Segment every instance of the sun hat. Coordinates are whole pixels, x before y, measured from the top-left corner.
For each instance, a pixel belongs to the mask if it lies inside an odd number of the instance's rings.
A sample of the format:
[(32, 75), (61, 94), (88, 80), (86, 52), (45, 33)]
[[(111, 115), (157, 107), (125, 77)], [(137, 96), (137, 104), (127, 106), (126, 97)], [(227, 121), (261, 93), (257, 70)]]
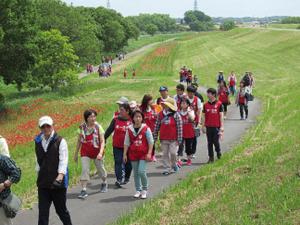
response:
[(136, 108), (137, 106), (137, 102), (136, 101), (132, 101), (129, 103), (131, 109), (132, 108)]
[(127, 105), (129, 101), (128, 98), (124, 97), (120, 97), (120, 99), (115, 103), (122, 105), (122, 104), (126, 104), (127, 102)]
[(44, 125), (48, 125), (53, 126), (53, 121), (51, 117), (47, 116), (44, 116), (40, 118), (38, 123), (40, 128), (41, 127)]
[(176, 104), (174, 99), (170, 97), (165, 100), (160, 103), (163, 104), (170, 108), (171, 110), (176, 111), (177, 111), (177, 107), (174, 105)]

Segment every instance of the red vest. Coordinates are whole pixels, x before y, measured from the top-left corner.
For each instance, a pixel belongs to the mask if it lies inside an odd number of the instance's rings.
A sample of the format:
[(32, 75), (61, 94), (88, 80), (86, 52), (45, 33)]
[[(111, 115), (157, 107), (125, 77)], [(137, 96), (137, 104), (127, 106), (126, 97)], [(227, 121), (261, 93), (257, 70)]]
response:
[(159, 117), (161, 122), (160, 131), (160, 140), (177, 140), (177, 131), (176, 122), (173, 116), (171, 116), (165, 117), (162, 110), (162, 112), (160, 112)]
[(115, 118), (115, 125), (113, 137), (113, 147), (120, 148), (124, 149), (124, 142), (125, 138), (126, 130), (131, 123), (131, 121), (124, 121), (117, 118)]
[(113, 118), (117, 118), (119, 115), (120, 114), (119, 111), (116, 111), (114, 114)]
[(229, 86), (233, 87), (233, 85), (234, 87), (236, 83), (235, 82), (235, 78), (231, 76), (230, 75)]
[(205, 126), (208, 127), (215, 127), (219, 128), (221, 126), (220, 113), (220, 108), (222, 105), (223, 104), (219, 101), (215, 102), (217, 103), (211, 104), (209, 102), (205, 103), (204, 108), (205, 112)]
[(224, 87), (223, 89), (220, 89), (218, 94), (219, 96), (219, 101), (221, 101), (223, 103), (228, 103), (229, 101), (228, 94), (227, 96), (227, 91)]
[(195, 137), (194, 124), (192, 121), (191, 123), (188, 117), (188, 113), (185, 115), (181, 115), (182, 120), (183, 124), (183, 138), (193, 138)]
[(147, 133), (148, 126), (144, 126), (137, 136), (134, 136), (134, 134), (132, 130), (128, 128), (128, 132), (130, 140), (130, 144), (128, 152), (128, 156), (131, 161), (141, 160), (145, 160), (147, 155), (149, 146), (148, 143), (146, 136), (146, 131)]
[(241, 95), (241, 92), (239, 92), (238, 99), (238, 103), (241, 104), (246, 104), (246, 97)]
[(198, 97), (196, 96), (195, 95), (193, 101), (191, 105), (191, 109), (193, 109), (195, 114), (195, 122), (198, 123), (199, 121), (199, 117), (197, 113), (198, 109), (198, 103), (197, 105), (198, 101)]
[(144, 116), (144, 118), (146, 125), (151, 129), (152, 133), (154, 130), (157, 116), (154, 110), (150, 110), (152, 111), (146, 112), (147, 111), (143, 112)]

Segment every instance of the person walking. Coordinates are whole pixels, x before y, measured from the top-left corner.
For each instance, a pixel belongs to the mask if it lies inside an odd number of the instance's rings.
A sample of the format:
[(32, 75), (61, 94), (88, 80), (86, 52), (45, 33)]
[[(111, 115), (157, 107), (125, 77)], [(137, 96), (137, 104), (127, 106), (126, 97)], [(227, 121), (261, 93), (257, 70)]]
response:
[(229, 103), (230, 105), (229, 91), (228, 89), (225, 81), (221, 81), (219, 85), (218, 92), (217, 90), (218, 100), (222, 103), (224, 111), (224, 119), (226, 119), (227, 114), (227, 110)]
[(130, 114), (131, 116), (131, 111), (128, 103), (124, 103), (122, 106), (121, 104), (119, 110), (119, 114), (117, 117), (113, 118), (109, 126), (105, 132), (104, 136), (106, 141), (113, 132), (113, 141), (112, 146), (113, 144), (114, 166), (115, 170), (116, 180), (115, 184), (117, 188), (123, 188), (121, 187), (129, 182), (132, 169), (132, 165), (129, 159), (126, 163), (123, 162), (124, 142), (126, 131), (128, 126), (132, 124)]
[(236, 100), (236, 104), (239, 108), (240, 112), (240, 119), (243, 120), (248, 118), (248, 98), (250, 95), (250, 90), (248, 86), (247, 88), (242, 80), (240, 83), (240, 88), (237, 95)]
[(104, 137), (104, 131), (101, 125), (97, 123), (96, 119), (97, 115), (97, 112), (91, 109), (85, 111), (83, 115), (84, 119), (84, 123), (81, 124), (78, 131), (79, 135), (78, 138), (77, 147), (74, 156), (74, 161), (78, 163), (78, 154), (80, 149), (80, 151), (82, 170), (80, 181), (82, 190), (78, 198), (84, 199), (88, 196), (87, 189), (87, 184), (90, 179), (90, 162), (93, 161), (97, 170), (99, 177), (103, 180), (100, 188), (100, 192), (103, 193), (107, 192), (107, 173), (104, 164), (104, 148), (105, 144)]
[(221, 153), (220, 140), (223, 136), (224, 129), (223, 118), (223, 107), (221, 102), (217, 100), (217, 92), (214, 88), (210, 88), (207, 90), (207, 94), (208, 100), (204, 105), (203, 109), (203, 113), (205, 118), (205, 122), (202, 128), (204, 134), (205, 133), (206, 133), (208, 145), (208, 153), (209, 159), (208, 163), (213, 163), (214, 161), (214, 147), (217, 154), (217, 158), (220, 159), (222, 155)]
[(7, 156), (2, 154), (0, 154), (0, 225), (12, 225), (12, 221), (11, 218), (15, 216), (15, 213), (13, 213), (1, 203), (1, 200), (5, 200), (6, 199), (10, 196), (11, 192), (11, 188), (13, 184), (15, 184), (19, 182), (21, 178), (21, 172), (20, 168), (18, 168), (14, 161)]
[(232, 96), (235, 96), (236, 92), (236, 87), (237, 79), (235, 74), (234, 71), (231, 71), (231, 72), (228, 78), (228, 81), (230, 94), (232, 94)]
[(38, 190), (38, 206), (39, 212), (38, 221), (38, 225), (49, 225), (49, 212), (51, 204), (53, 203), (57, 214), (64, 225), (72, 225), (71, 217), (66, 205), (66, 196), (68, 184), (68, 149), (67, 142), (55, 132), (52, 118), (48, 116), (44, 116), (39, 119), (38, 124), (41, 132), (35, 139), (35, 150), (37, 161), (36, 167), (38, 174), (37, 182)]
[(169, 175), (173, 171), (178, 173), (179, 168), (176, 162), (177, 158), (178, 147), (182, 142), (182, 131), (183, 133), (182, 124), (182, 120), (180, 115), (177, 111), (176, 103), (173, 98), (169, 98), (162, 102), (163, 110), (159, 114), (155, 124), (155, 128), (153, 134), (155, 142), (158, 138), (158, 132), (160, 139), (161, 145), (161, 149), (163, 153), (163, 164), (165, 169), (163, 172), (164, 175)]
[(151, 161), (154, 142), (151, 130), (144, 122), (144, 117), (143, 113), (139, 110), (135, 110), (132, 115), (133, 124), (129, 126), (126, 132), (125, 140), (124, 145), (124, 152), (123, 157), (124, 163), (127, 163), (128, 158), (131, 161), (134, 173), (134, 177), (136, 192), (134, 195), (135, 198), (140, 198), (145, 199), (147, 198), (148, 184), (148, 180), (146, 172), (146, 167), (147, 161)]

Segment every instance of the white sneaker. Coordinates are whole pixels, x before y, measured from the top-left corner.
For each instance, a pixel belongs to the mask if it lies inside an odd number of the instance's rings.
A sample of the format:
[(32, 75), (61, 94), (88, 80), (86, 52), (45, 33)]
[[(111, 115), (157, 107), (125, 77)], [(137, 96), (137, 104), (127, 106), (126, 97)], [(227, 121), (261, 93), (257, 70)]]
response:
[(141, 192), (139, 191), (137, 191), (134, 196), (134, 198), (139, 198), (141, 196)]
[(143, 190), (141, 194), (141, 199), (146, 199), (147, 197), (147, 191)]

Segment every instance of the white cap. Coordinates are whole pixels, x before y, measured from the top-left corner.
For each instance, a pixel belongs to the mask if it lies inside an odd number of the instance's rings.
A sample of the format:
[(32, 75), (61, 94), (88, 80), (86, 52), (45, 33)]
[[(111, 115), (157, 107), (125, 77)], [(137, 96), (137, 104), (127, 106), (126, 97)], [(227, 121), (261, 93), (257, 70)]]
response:
[(44, 116), (40, 118), (39, 121), (39, 127), (41, 127), (46, 124), (52, 126), (53, 126), (53, 121), (51, 117), (47, 116)]
[(121, 97), (116, 103), (121, 105), (124, 104), (128, 103), (130, 101), (125, 97)]

